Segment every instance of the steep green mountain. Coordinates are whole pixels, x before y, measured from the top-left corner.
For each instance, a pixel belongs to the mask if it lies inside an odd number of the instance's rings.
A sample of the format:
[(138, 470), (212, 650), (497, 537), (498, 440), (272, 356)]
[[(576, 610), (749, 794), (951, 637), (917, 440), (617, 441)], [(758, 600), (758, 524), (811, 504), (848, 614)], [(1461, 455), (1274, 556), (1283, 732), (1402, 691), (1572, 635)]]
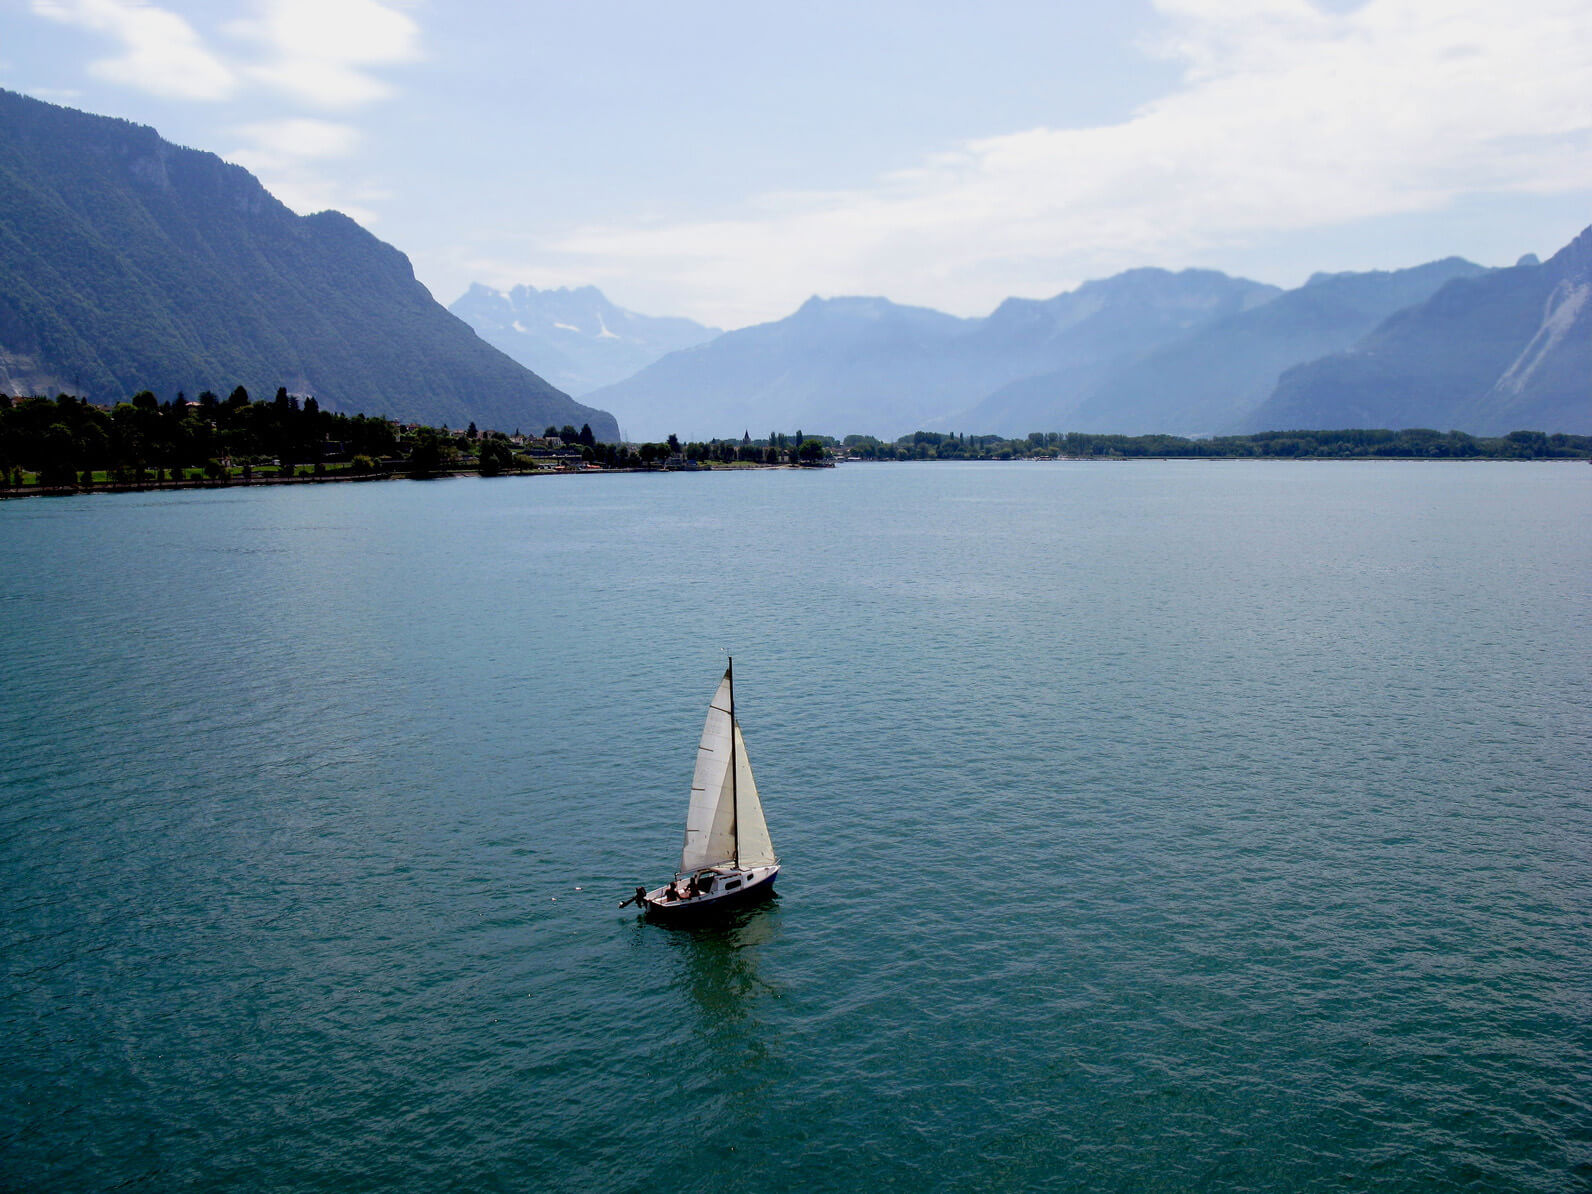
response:
[(146, 388), (164, 396), (244, 386), (258, 396), (282, 387), (315, 397), (323, 408), (459, 427), (471, 422), (506, 431), (588, 423), (600, 439), (617, 439), (617, 424), (607, 413), (579, 404), (483, 341), (430, 297), (404, 255), (335, 211), (300, 218), (271, 196), (250, 173), (207, 153), (174, 146), (146, 127), (62, 108), (0, 90), (0, 387), (12, 393), (70, 391), (104, 404)]
[(613, 304), (593, 286), (544, 290), (522, 285), (504, 292), (476, 283), (448, 309), (471, 326), (481, 338), (575, 397), (631, 376), (668, 353), (708, 341), (722, 332), (681, 317), (644, 316)]
[(1404, 427), (1455, 428), (1482, 436), (1525, 430), (1592, 434), (1592, 231), (1591, 227), (1544, 264), (1527, 259), (1514, 267), (1450, 281), (1425, 301), (1392, 315), (1351, 349), (1284, 372), (1272, 396), (1250, 417), (1249, 426), (1256, 430), (1315, 427)]

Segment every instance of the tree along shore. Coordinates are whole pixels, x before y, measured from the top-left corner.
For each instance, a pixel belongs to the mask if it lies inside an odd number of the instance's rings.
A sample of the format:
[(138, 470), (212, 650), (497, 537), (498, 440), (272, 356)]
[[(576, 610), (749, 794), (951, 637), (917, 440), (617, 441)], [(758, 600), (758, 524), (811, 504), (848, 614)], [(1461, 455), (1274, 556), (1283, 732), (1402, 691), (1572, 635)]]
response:
[(1287, 430), (1200, 439), (1163, 435), (1130, 436), (1086, 433), (1035, 433), (1012, 439), (989, 435), (964, 435), (919, 431), (890, 442), (864, 436), (847, 436), (836, 449), (846, 457), (862, 460), (1165, 459), (1511, 459), (1592, 459), (1592, 436), (1516, 431), (1500, 437), (1474, 437), (1463, 432), (1414, 429)]
[(539, 434), (478, 430), (473, 423), (459, 431), (321, 410), (313, 397), (300, 398), (280, 388), (272, 400), (256, 402), (240, 386), (224, 401), (207, 390), (191, 403), (183, 394), (163, 403), (147, 390), (108, 409), (72, 396), (11, 398), (0, 394), (0, 496), (97, 491), (368, 479), (397, 476), (427, 478), (469, 473), (487, 476), (598, 470), (659, 470), (825, 464), (828, 454), (816, 439), (775, 434), (768, 441), (726, 440), (682, 445), (674, 435), (662, 443), (621, 444), (597, 442), (590, 426), (548, 427)]
[(540, 435), (428, 427), (321, 410), (313, 397), (299, 398), (279, 389), (271, 401), (254, 402), (240, 386), (224, 401), (207, 391), (190, 403), (183, 394), (163, 403), (147, 390), (107, 410), (68, 395), (14, 399), (0, 395), (0, 495), (4, 495), (369, 479), (396, 476), (423, 478), (472, 473), (486, 476), (596, 470), (687, 470), (721, 467), (822, 466), (836, 461), (1134, 459), (1592, 459), (1592, 437), (1518, 430), (1502, 437), (1475, 437), (1459, 431), (1365, 429), (1269, 432), (1207, 439), (1037, 432), (1021, 438), (919, 431), (890, 442), (854, 434), (841, 440), (796, 432), (682, 443), (672, 434), (666, 442), (633, 444), (598, 443), (589, 427), (548, 427)]

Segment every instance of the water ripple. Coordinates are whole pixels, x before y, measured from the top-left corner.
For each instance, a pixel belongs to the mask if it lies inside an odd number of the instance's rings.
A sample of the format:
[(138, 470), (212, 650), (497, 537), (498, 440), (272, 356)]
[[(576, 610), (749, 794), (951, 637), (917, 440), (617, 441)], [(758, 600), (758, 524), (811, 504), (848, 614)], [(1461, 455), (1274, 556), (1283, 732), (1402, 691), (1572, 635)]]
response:
[[(1592, 705), (1587, 471), (1550, 466), (1213, 466), (1195, 462), (1126, 468), (965, 466), (279, 489), (0, 504), (9, 568), (0, 574), (0, 852), (6, 914), (0, 921), (0, 1187), (653, 1190), (730, 1180), (781, 1189), (1564, 1190), (1592, 1184)], [(641, 925), (617, 900), (672, 867), (701, 708), (726, 648), (735, 650), (742, 717), (785, 867), (779, 899), (704, 931)]]

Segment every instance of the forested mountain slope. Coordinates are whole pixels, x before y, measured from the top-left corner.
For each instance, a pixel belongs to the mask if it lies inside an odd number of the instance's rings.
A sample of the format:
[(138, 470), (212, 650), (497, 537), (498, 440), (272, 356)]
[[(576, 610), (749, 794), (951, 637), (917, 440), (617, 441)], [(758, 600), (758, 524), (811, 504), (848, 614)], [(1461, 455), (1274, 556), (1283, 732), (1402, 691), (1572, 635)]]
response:
[(321, 407), (459, 427), (471, 422), (507, 431), (589, 422), (598, 438), (618, 437), (612, 417), (574, 401), (485, 342), (431, 298), (403, 254), (335, 211), (300, 217), (271, 196), (250, 173), (211, 154), (171, 145), (147, 127), (52, 105), (0, 90), (0, 387), (13, 393), (68, 391), (108, 404), (148, 388), (162, 396), (243, 387), (268, 396), (280, 386), (316, 397)]

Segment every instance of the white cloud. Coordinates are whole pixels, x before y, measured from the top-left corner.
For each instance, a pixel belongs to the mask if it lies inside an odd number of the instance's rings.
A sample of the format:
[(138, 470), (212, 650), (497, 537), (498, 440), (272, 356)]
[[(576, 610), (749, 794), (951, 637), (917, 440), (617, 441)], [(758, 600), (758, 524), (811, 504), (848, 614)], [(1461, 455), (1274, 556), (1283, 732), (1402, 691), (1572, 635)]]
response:
[[(420, 57), (420, 30), (414, 20), (384, 0), (250, 0), (251, 16), (221, 25), (235, 40), (229, 53), (216, 53), (182, 15), (143, 0), (30, 0), (34, 14), (121, 42), (121, 54), (92, 63), (90, 73), (109, 81), (172, 98), (195, 100), (240, 99), (267, 113), (275, 105), (261, 104), (261, 90), (277, 91), (291, 108), (342, 110), (390, 95), (390, 86), (372, 72), (379, 67), (411, 61)], [(359, 130), (349, 124), (305, 116), (281, 117), (233, 127), (241, 142), (227, 157), (255, 173), (286, 204), (301, 213), (336, 208), (367, 224), (375, 222), (375, 206), (388, 196), (373, 188), (337, 179), (325, 166), (354, 154), (360, 140)]]
[(82, 100), (84, 92), (75, 88), (48, 88), (34, 87), (28, 89), (28, 94), (34, 98), (57, 104), (70, 105), (79, 104)]
[(273, 121), (259, 122), (241, 126), (237, 131), (251, 143), (254, 152), (278, 161), (333, 158), (346, 156), (353, 151), (359, 140), (359, 131), (350, 125), (309, 118), (293, 118)]
[(330, 180), (315, 168), (317, 163), (349, 156), (357, 149), (361, 135), (352, 125), (309, 118), (295, 118), (246, 124), (234, 130), (244, 142), (225, 156), (253, 172), (280, 201), (301, 214), (335, 208), (369, 226), (377, 219), (372, 205), (389, 196), (366, 187), (350, 187)]
[(370, 230), (380, 224), (380, 205), (392, 196), (380, 189), (356, 185), (345, 185), (292, 163), (278, 164), (268, 169), (260, 169), (239, 161), (256, 174), (274, 197), (298, 214), (303, 215), (330, 210), (341, 212)]
[(268, 58), (248, 70), (252, 78), (320, 108), (348, 108), (388, 96), (392, 89), (370, 69), (413, 61), (420, 57), (420, 28), (410, 16), (376, 0), (262, 0), (255, 18), (233, 22), (228, 28), (236, 37), (262, 45)]
[(240, 41), (253, 46), (259, 60), (214, 52), (184, 16), (143, 0), (30, 0), (34, 14), (120, 41), (122, 53), (91, 63), (90, 72), (105, 80), (172, 98), (210, 100), (231, 97), (245, 79), (273, 88), (317, 109), (345, 109), (389, 96), (392, 88), (373, 69), (420, 58), (420, 26), (408, 15), (384, 0), (254, 0), (253, 15), (226, 23), (224, 29)]
[(38, 15), (121, 41), (121, 54), (93, 62), (88, 69), (97, 77), (157, 95), (189, 100), (219, 100), (230, 96), (237, 87), (236, 73), (223, 61), (208, 50), (192, 26), (179, 14), (136, 0), (33, 0), (32, 9)]
[(536, 276), (611, 283), (649, 273), (673, 290), (673, 309), (743, 320), (784, 314), (809, 293), (880, 293), (970, 313), (985, 311), (1007, 293), (1050, 294), (1081, 279), (1135, 264), (1178, 264), (1273, 233), (1332, 227), (1381, 216), (1436, 212), (1467, 195), (1592, 193), (1592, 28), (1582, 0), (1528, 0), (1505, 7), (1488, 0), (1373, 0), (1350, 12), (1325, 12), (1302, 0), (1158, 0), (1168, 31), (1153, 48), (1184, 65), (1182, 86), (1117, 125), (1092, 128), (1039, 128), (973, 141), (855, 192), (762, 197), (740, 218), (708, 222), (586, 228), (541, 244)]

